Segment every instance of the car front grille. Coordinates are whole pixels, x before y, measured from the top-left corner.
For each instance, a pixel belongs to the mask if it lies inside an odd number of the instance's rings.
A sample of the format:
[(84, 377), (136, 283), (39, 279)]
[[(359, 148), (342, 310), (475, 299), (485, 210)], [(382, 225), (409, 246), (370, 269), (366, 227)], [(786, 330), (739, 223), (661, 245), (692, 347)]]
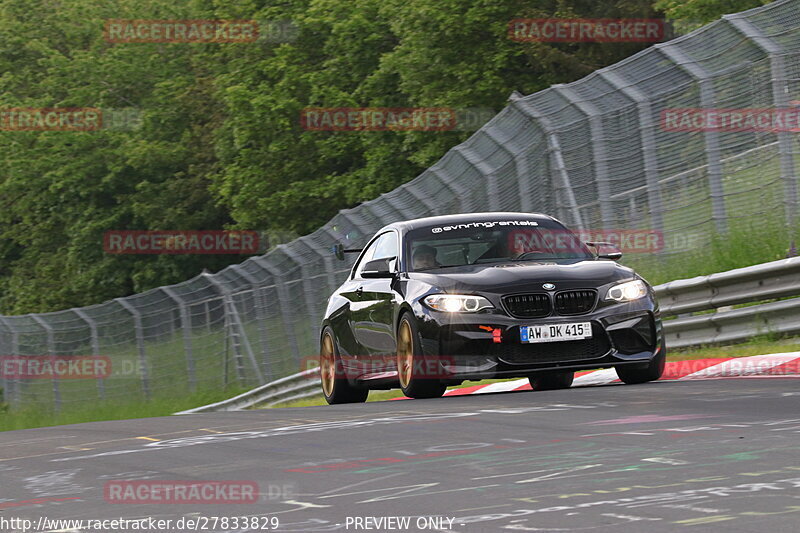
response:
[(597, 294), (596, 290), (572, 290), (559, 292), (555, 296), (555, 308), (558, 313), (562, 315), (576, 315), (589, 312), (594, 307)]
[(519, 343), (519, 341), (499, 344), (492, 344), (490, 348), (490, 354), (508, 364), (531, 364), (565, 362), (590, 360), (603, 357), (611, 348), (608, 337), (603, 328), (593, 322), (592, 327), (592, 338), (579, 340), (563, 341), (526, 344)]
[(503, 299), (507, 310), (512, 316), (519, 318), (541, 318), (550, 315), (551, 311), (551, 304), (550, 295), (543, 293), (530, 294), (507, 296)]
[(558, 315), (578, 315), (588, 313), (594, 308), (597, 297), (597, 291), (592, 289), (582, 289), (580, 290), (567, 290), (556, 293), (554, 297), (547, 293), (537, 293), (505, 296), (503, 299), (506, 309), (511, 316), (518, 318), (543, 318), (551, 315), (554, 309)]

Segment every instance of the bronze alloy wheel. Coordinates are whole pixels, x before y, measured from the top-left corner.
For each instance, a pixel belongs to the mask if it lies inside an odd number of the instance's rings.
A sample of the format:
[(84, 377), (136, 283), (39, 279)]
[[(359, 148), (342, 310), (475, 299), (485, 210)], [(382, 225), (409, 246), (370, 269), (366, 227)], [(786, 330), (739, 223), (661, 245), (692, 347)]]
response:
[(350, 383), (344, 369), (337, 347), (335, 334), (330, 326), (326, 326), (323, 330), (320, 348), (320, 376), (323, 393), (328, 404), (359, 403), (366, 401), (369, 392), (368, 388), (355, 385)]
[(323, 391), (326, 396), (331, 396), (333, 392), (336, 369), (333, 341), (330, 334), (325, 334), (321, 347), (320, 360), (320, 375), (322, 383)]
[(398, 378), (401, 389), (406, 396), (412, 398), (433, 398), (442, 396), (447, 387), (434, 376), (421, 374), (419, 369), (414, 366), (416, 357), (421, 357), (420, 338), (416, 323), (411, 315), (405, 314), (400, 321), (397, 336), (397, 366)]
[(398, 334), (397, 360), (398, 376), (401, 387), (408, 387), (411, 381), (412, 375), (414, 352), (414, 346), (411, 327), (408, 321), (405, 320), (401, 322)]

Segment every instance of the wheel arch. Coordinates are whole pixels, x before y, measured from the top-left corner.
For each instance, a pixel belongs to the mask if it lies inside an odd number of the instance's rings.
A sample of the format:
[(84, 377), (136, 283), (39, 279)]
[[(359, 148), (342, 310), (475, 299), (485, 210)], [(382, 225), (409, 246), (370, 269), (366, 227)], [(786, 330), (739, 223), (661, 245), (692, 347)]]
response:
[(408, 302), (403, 302), (399, 307), (396, 314), (395, 319), (393, 326), (393, 329), (395, 336), (397, 335), (402, 317), (406, 314), (411, 314), (414, 319), (417, 319), (416, 314), (411, 306)]

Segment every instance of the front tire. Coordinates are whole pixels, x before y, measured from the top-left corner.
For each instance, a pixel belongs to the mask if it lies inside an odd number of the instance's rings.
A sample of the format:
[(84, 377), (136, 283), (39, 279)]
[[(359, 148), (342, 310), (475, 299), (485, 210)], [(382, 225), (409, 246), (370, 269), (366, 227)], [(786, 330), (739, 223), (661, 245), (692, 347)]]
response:
[(564, 389), (571, 387), (574, 377), (574, 372), (561, 372), (557, 373), (553, 373), (540, 375), (529, 376), (529, 381), (531, 388), (535, 391), (553, 390)]
[(426, 365), (418, 365), (422, 353), (420, 337), (416, 322), (407, 314), (403, 314), (398, 327), (397, 342), (397, 369), (401, 390), (407, 397), (416, 399), (441, 397), (446, 389), (446, 385), (434, 377), (426, 377), (421, 369)]
[(326, 326), (323, 331), (320, 350), (320, 374), (323, 393), (327, 404), (364, 403), (368, 397), (369, 389), (351, 386), (345, 374), (331, 327)]
[(660, 378), (664, 372), (666, 360), (666, 350), (662, 344), (660, 352), (654, 359), (644, 366), (633, 365), (627, 366), (620, 366), (615, 369), (620, 380), (627, 384), (638, 384), (656, 380)]

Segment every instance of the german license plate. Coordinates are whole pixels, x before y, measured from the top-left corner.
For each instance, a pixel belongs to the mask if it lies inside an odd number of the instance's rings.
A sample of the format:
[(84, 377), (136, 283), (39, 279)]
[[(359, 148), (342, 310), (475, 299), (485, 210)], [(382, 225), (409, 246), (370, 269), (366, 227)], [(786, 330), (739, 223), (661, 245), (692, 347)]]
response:
[(590, 322), (582, 322), (580, 323), (569, 323), (545, 325), (527, 326), (520, 326), (520, 338), (522, 343), (535, 343), (552, 342), (584, 339), (592, 337), (592, 330)]

